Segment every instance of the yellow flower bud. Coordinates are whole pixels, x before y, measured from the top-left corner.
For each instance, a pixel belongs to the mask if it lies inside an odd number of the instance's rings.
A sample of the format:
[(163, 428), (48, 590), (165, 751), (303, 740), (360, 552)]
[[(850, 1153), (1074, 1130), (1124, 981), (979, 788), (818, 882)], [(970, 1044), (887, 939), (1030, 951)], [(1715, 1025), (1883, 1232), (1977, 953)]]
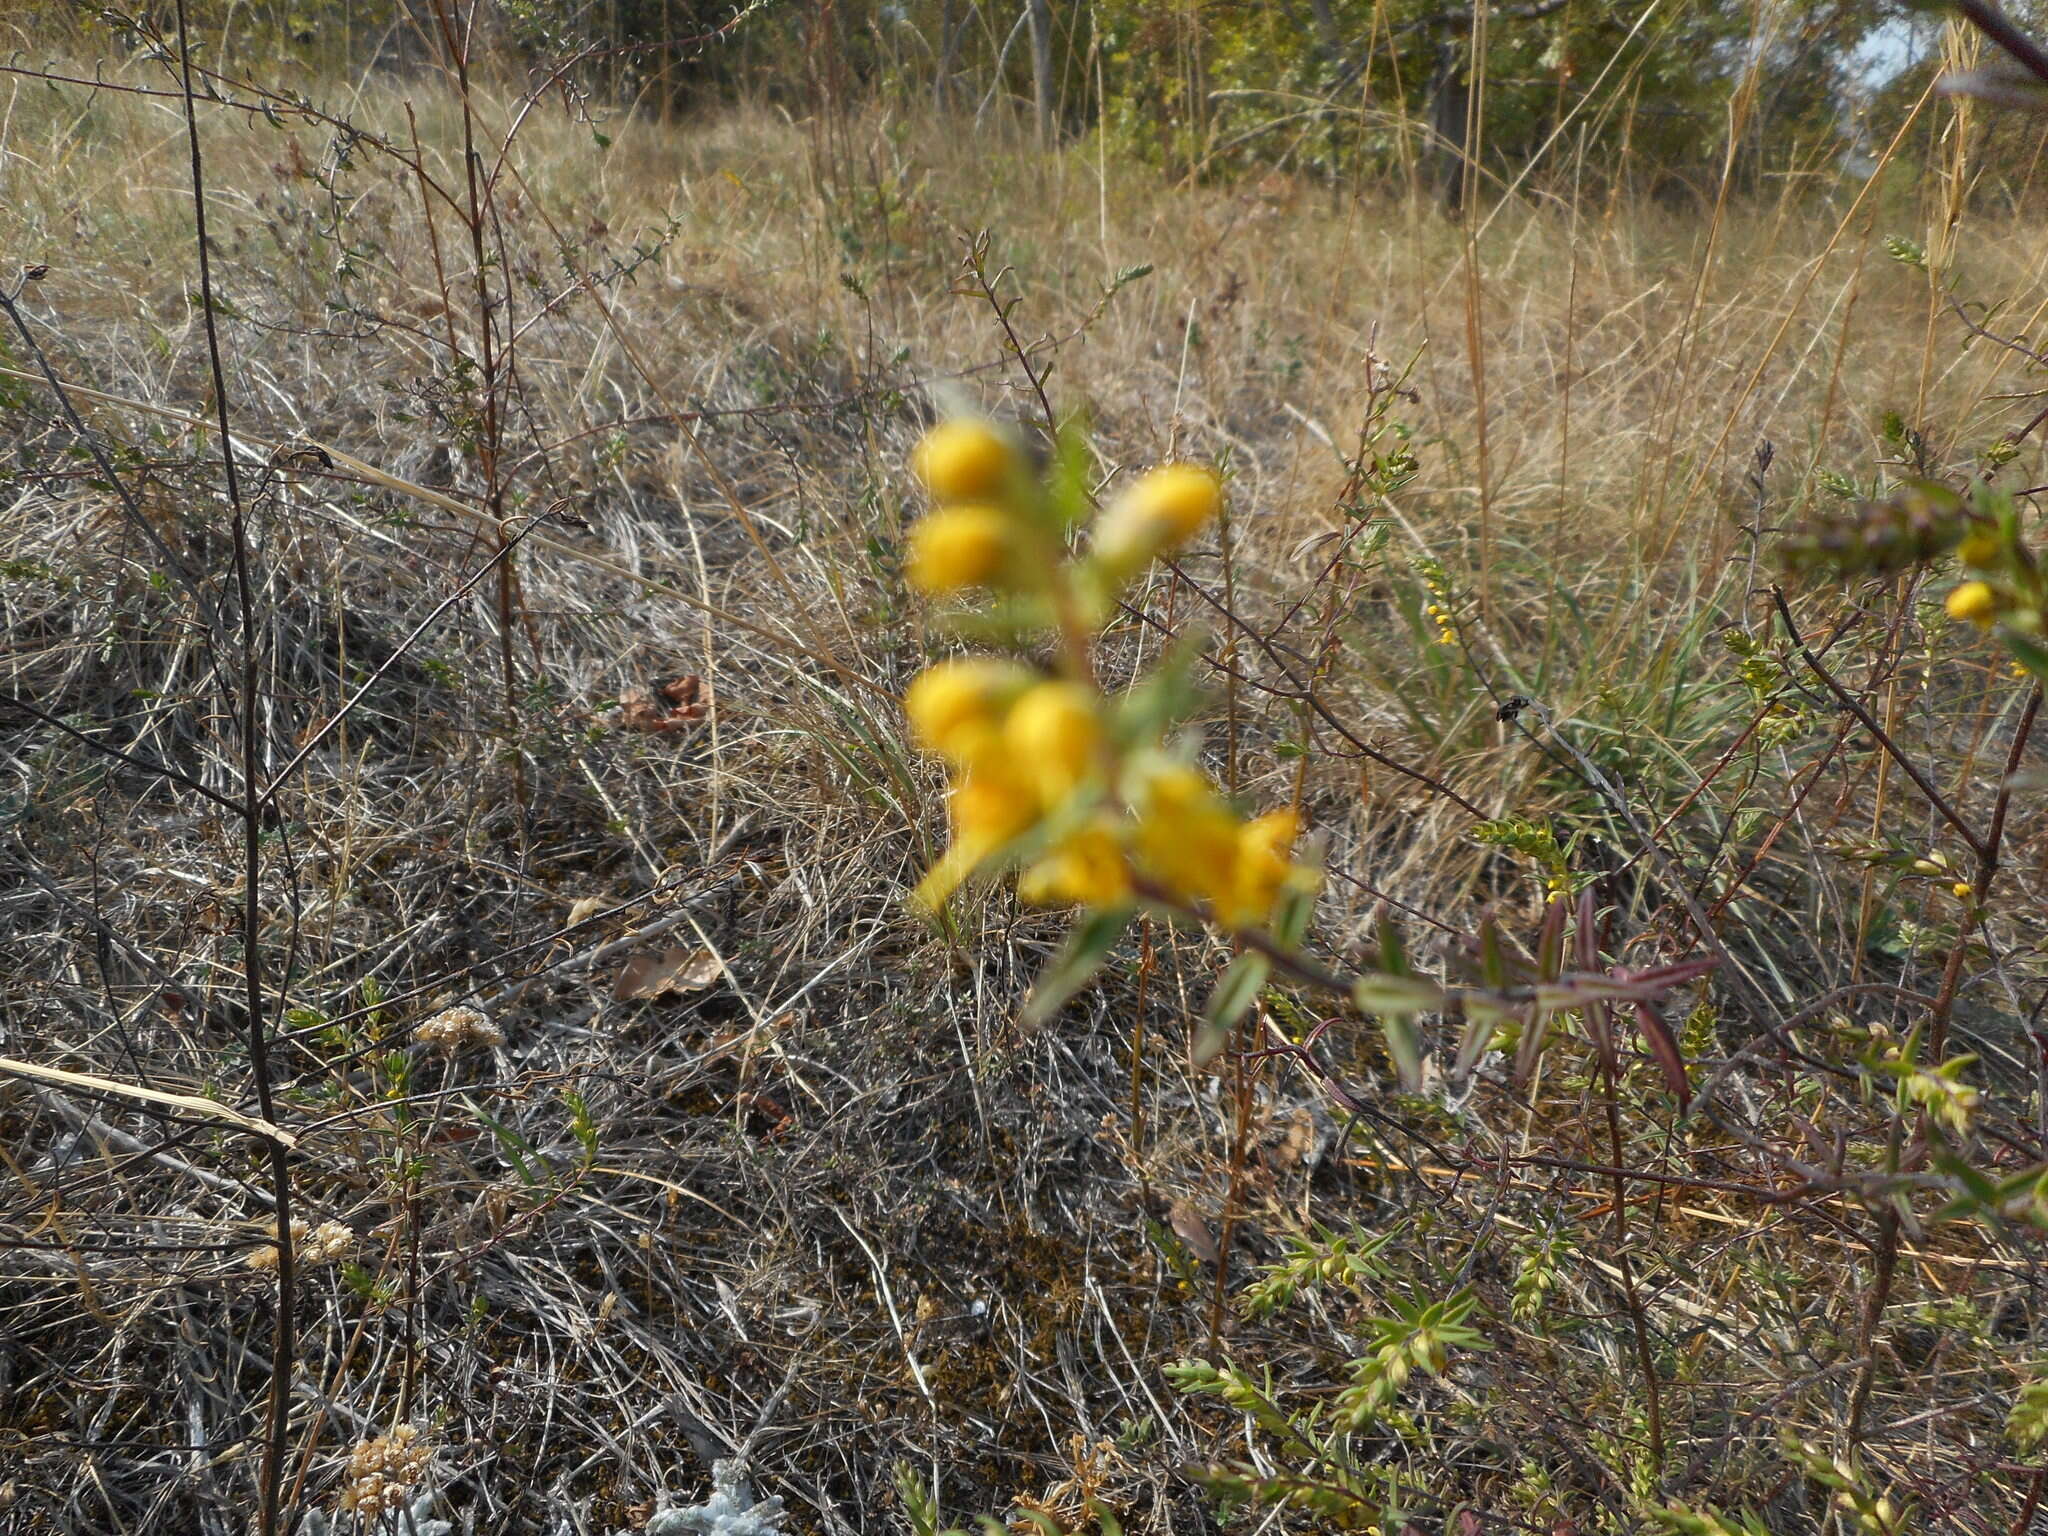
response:
[(1222, 904), (1232, 899), (1237, 860), (1239, 823), (1199, 771), (1176, 765), (1156, 769), (1138, 786), (1136, 848), (1140, 862), (1151, 875), (1176, 896)]
[(1166, 465), (1142, 476), (1109, 507), (1095, 525), (1091, 547), (1094, 558), (1103, 569), (1119, 580), (1133, 575), (1149, 561), (1182, 545), (1220, 514), (1222, 485), (1211, 469), (1184, 463)]
[(999, 500), (1009, 488), (1018, 466), (1018, 457), (1009, 439), (985, 419), (962, 417), (939, 423), (921, 441), (912, 454), (912, 469), (934, 497), (943, 502)]
[(1979, 531), (1967, 535), (1957, 547), (1957, 554), (1963, 563), (1973, 568), (1982, 569), (1990, 567), (1996, 562), (2004, 547), (2002, 539), (1995, 532)]
[(956, 847), (964, 856), (979, 859), (1030, 828), (1037, 819), (1037, 802), (1029, 784), (1000, 764), (1000, 759), (981, 762), (955, 782), (949, 797), (949, 812)]
[(1300, 830), (1297, 816), (1290, 810), (1268, 813), (1243, 826), (1237, 834), (1231, 898), (1219, 915), (1233, 925), (1263, 924), (1271, 917), (1274, 905), (1292, 870), (1287, 854)]
[(962, 765), (979, 757), (995, 740), (1010, 703), (1030, 685), (1031, 673), (1016, 664), (979, 657), (946, 661), (929, 668), (912, 683), (905, 696), (904, 708), (915, 742)]
[(1047, 806), (1058, 803), (1096, 768), (1104, 735), (1096, 698), (1088, 689), (1069, 682), (1044, 682), (1033, 687), (1015, 702), (1004, 723), (1002, 742), (1018, 771), (1032, 778)]
[(1114, 906), (1127, 900), (1130, 892), (1129, 872), (1115, 821), (1107, 817), (1095, 817), (1070, 834), (1019, 878), (1018, 897), (1027, 904), (1048, 906), (1074, 904), (1095, 907)]
[(950, 507), (933, 513), (919, 521), (911, 530), (906, 575), (912, 586), (927, 593), (942, 594), (973, 586), (997, 586), (1012, 561), (1015, 534), (1010, 519), (995, 507), (975, 504)]
[(1966, 900), (1971, 896), (1973, 889), (1972, 885), (1967, 881), (1957, 881), (1952, 886), (1952, 893), (1958, 900)]
[(1958, 586), (1950, 592), (1946, 601), (1946, 610), (1952, 618), (1986, 627), (1997, 611), (1997, 596), (1989, 585), (1981, 581), (1969, 581)]

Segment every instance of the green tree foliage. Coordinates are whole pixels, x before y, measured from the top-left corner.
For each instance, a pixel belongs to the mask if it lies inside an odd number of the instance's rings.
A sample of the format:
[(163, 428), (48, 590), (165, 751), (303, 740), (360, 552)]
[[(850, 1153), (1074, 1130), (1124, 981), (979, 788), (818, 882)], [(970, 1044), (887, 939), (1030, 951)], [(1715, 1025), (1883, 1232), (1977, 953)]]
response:
[(1195, 166), (1271, 160), (1328, 172), (1401, 173), (1441, 181), (1458, 170), (1472, 94), (1479, 93), (1483, 126), (1474, 145), (1484, 175), (1513, 176), (1553, 138), (1587, 167), (1617, 164), (1619, 153), (1669, 179), (1718, 175), (1732, 105), (1749, 85), (1738, 169), (1750, 180), (1838, 150), (1856, 49), (1886, 15), (1872, 0), (1805, 6), (1765, 5), (1759, 32), (1755, 8), (1698, 0), (1648, 7), (1625, 0), (1541, 0), (1471, 9), (1422, 0), (1217, 0), (1168, 6), (1144, 0), (1100, 0), (1089, 9), (1100, 25), (1109, 126), (1134, 147)]
[[(526, 58), (582, 58), (571, 78), (609, 100), (684, 108), (750, 95), (813, 108), (881, 96), (975, 115), (983, 130), (1005, 123), (1070, 138), (1101, 128), (1119, 150), (1183, 174), (1228, 175), (1267, 167), (1444, 190), (1532, 174), (1601, 185), (1610, 167), (1627, 166), (1655, 192), (1705, 192), (1717, 183), (1735, 124), (1735, 174), (1745, 190), (1827, 165), (1856, 142), (1865, 45), (1885, 27), (1899, 49), (1897, 11), (1880, 0), (1767, 0), (1739, 7), (1717, 0), (1517, 0), (1473, 6), (1414, 0), (485, 0), (486, 30)], [(423, 56), (432, 41), (436, 0), (190, 0), (195, 22), (232, 58), (237, 40), (375, 58)], [(1866, 108), (1862, 138), (1889, 131), (1924, 86), (1931, 63), (1905, 72)], [(74, 22), (90, 13), (78, 0), (40, 0)]]

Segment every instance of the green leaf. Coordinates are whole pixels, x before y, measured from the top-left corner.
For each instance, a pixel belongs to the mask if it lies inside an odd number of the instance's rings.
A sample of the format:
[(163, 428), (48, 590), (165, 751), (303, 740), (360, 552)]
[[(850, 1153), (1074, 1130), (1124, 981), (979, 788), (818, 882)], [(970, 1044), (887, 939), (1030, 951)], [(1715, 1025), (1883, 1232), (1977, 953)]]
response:
[(1081, 423), (1071, 419), (1061, 424), (1046, 482), (1048, 505), (1057, 527), (1064, 530), (1078, 526), (1092, 515), (1094, 507), (1091, 491), (1091, 455), (1086, 431)]
[(1253, 1004), (1270, 971), (1270, 962), (1264, 954), (1248, 951), (1233, 962), (1211, 996), (1202, 1025), (1197, 1033), (1192, 1054), (1196, 1066), (1206, 1064), (1223, 1050), (1233, 1029)]
[(1092, 912), (1073, 932), (1061, 952), (1038, 977), (1022, 1011), (1021, 1022), (1027, 1029), (1041, 1026), (1093, 979), (1134, 915), (1135, 908), (1119, 907)]
[(1480, 968), (1482, 979), (1487, 986), (1496, 990), (1505, 988), (1509, 983), (1507, 962), (1503, 950), (1498, 926), (1490, 911), (1482, 919), (1479, 930)]
[(1291, 883), (1283, 892), (1273, 916), (1272, 933), (1277, 943), (1290, 950), (1300, 949), (1314, 910), (1319, 885), (1305, 881), (1297, 885)]
[(1419, 1091), (1421, 1083), (1421, 1058), (1418, 1041), (1412, 1024), (1406, 1016), (1386, 1015), (1381, 1021), (1389, 1054), (1393, 1060), (1404, 1089), (1411, 1092)]
[[(1454, 1069), (1454, 1076), (1461, 1081), (1470, 1073), (1495, 1035), (1499, 1026), (1496, 1019), (1482, 1014), (1468, 1018), (1464, 1035), (1460, 1044)], [(1525, 1018), (1524, 1029), (1531, 1027)]]
[(1114, 706), (1113, 731), (1120, 744), (1137, 745), (1156, 742), (1195, 709), (1202, 697), (1193, 672), (1203, 653), (1208, 636), (1192, 626), (1169, 647), (1147, 677), (1119, 698)]
[(1989, 1178), (1949, 1150), (1936, 1146), (1930, 1155), (1938, 1171), (1960, 1187), (1960, 1193), (1934, 1217), (1935, 1221), (1945, 1221), (1978, 1214), (1997, 1215), (2001, 1202), (1999, 1192)]
[(1352, 999), (1360, 1010), (1370, 1014), (1403, 1017), (1443, 1007), (1447, 997), (1442, 987), (1427, 978), (1374, 971), (1363, 976), (1353, 984)]
[(1383, 904), (1375, 916), (1379, 946), (1378, 969), (1397, 977), (1406, 976), (1410, 968), (1399, 933)]

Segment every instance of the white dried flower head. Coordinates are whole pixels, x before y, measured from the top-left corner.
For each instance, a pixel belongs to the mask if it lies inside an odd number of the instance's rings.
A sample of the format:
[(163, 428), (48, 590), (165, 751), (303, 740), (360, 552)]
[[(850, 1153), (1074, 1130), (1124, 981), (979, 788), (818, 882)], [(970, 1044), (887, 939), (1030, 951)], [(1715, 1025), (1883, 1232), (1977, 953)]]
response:
[(361, 1443), (350, 1452), (346, 1468), (346, 1483), (337, 1507), (344, 1513), (353, 1513), (372, 1521), (387, 1513), (409, 1508), (412, 1489), (427, 1475), (434, 1453), (433, 1445), (413, 1424), (400, 1424), (386, 1434)]
[(450, 1053), (469, 1045), (495, 1046), (503, 1042), (503, 1032), (483, 1011), (473, 1006), (463, 1005), (442, 1010), (416, 1026), (415, 1036), (420, 1042)]
[[(295, 1263), (311, 1267), (331, 1262), (351, 1251), (356, 1240), (353, 1230), (338, 1221), (324, 1221), (316, 1227), (303, 1220), (294, 1219), (291, 1226)], [(267, 1242), (247, 1255), (244, 1261), (246, 1267), (259, 1271), (275, 1270), (279, 1261), (279, 1250), (275, 1242)]]
[(318, 1224), (303, 1240), (306, 1263), (321, 1264), (331, 1262), (343, 1256), (353, 1248), (355, 1240), (354, 1232), (343, 1223), (329, 1220)]

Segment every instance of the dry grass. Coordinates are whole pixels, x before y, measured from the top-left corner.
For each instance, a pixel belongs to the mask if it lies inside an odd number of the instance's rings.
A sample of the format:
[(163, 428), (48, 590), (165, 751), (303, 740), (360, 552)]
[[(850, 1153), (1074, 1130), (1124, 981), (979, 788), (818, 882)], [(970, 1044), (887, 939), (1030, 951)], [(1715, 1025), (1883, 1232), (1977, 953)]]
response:
[[(506, 437), (512, 512), (571, 511), (521, 550), (515, 622), (502, 646), (488, 582), (408, 638), (487, 559), (470, 381), (451, 376), (443, 336), (471, 271), (445, 213), (436, 258), (413, 177), (362, 142), (338, 176), (331, 130), (222, 108), (202, 114), (236, 429), (248, 439), (271, 770), (340, 718), (278, 795), (261, 895), (301, 1216), (347, 1226), (353, 1251), (305, 1272), (289, 1471), (299, 1504), (334, 1510), (352, 1448), (417, 1423), (437, 1448), (430, 1481), (467, 1530), (612, 1531), (737, 1449), (809, 1530), (896, 1529), (895, 1461), (935, 1469), (952, 1512), (1091, 1487), (1137, 1531), (1209, 1528), (1183, 1465), (1244, 1451), (1242, 1424), (1172, 1395), (1159, 1366), (1210, 1349), (1197, 1229), (1219, 1214), (1230, 1105), (1182, 1046), (1224, 949), (1166, 928), (1042, 1034), (1011, 1021), (1062, 925), (983, 892), (937, 935), (901, 904), (936, 839), (936, 777), (902, 745), (893, 699), (939, 641), (896, 575), (909, 446), (946, 393), (1030, 421), (1038, 409), (986, 305), (956, 291), (964, 233), (987, 228), (1057, 406), (1087, 409), (1104, 476), (1175, 453), (1229, 461), (1237, 609), (1273, 643), (1334, 642), (1325, 699), (1349, 732), (1501, 813), (1560, 816), (1650, 952), (1680, 942), (1612, 807), (1494, 716), (1499, 693), (1533, 694), (1629, 795), (1711, 897), (1755, 854), (1723, 938), (1784, 1016), (1864, 981), (1926, 990), (1941, 892), (1879, 890), (1826, 850), (1864, 836), (1938, 842), (1938, 826), (1862, 743), (1827, 757), (1828, 711), (1793, 748), (1711, 776), (1752, 706), (1714, 632), (1770, 629), (1752, 540), (1801, 514), (1820, 468), (1869, 480), (1894, 409), (1953, 467), (2032, 414), (2012, 353), (1972, 347), (1880, 240), (1926, 222), (1909, 187), (1700, 215), (1540, 198), (1506, 204), (1481, 236), (1475, 327), (1459, 229), (1429, 208), (1292, 181), (1176, 188), (1084, 148), (1042, 159), (879, 108), (823, 127), (741, 108), (710, 121), (582, 120), (545, 101), (506, 156), (491, 237), (520, 337)], [(6, 691), (87, 735), (233, 796), (225, 530), (192, 254), (179, 105), (14, 76), (0, 95), (0, 253), (51, 266), (23, 303), (40, 341), (196, 590), (166, 579), (10, 336), (2, 372)], [(29, 1531), (235, 1530), (250, 1502), (268, 1361), (270, 1209), (258, 1147), (224, 1128), (31, 1079), (0, 1082), (0, 1523)], [(1416, 1423), (1377, 1454), (1502, 1517), (1547, 1529), (1630, 1528), (1645, 1460), (1599, 1178), (1506, 1155), (1603, 1163), (1576, 1046), (1522, 1099), (1491, 1081), (1468, 1103), (1395, 1096), (1369, 1030), (1332, 1038), (1337, 1069), (1374, 1087), (1371, 1112), (1342, 1126), (1309, 1080), (1274, 1070), (1259, 1091), (1240, 1276), (1310, 1222), (1398, 1231), (1389, 1292), (1477, 1284), (1500, 1349), (1411, 1403)], [(105, 757), (17, 708), (4, 717), (0, 1054), (247, 1107), (235, 824), (188, 787)], [(1771, 1500), (1782, 1530), (1819, 1522), (1813, 1494), (1769, 1449), (1780, 1425), (1833, 1434), (1853, 1377), (1871, 1221), (1843, 1191), (1761, 1207), (1734, 1188), (1645, 1198), (1636, 1243), (1667, 1376), (1665, 1497)], [(1909, 1243), (1878, 1383), (1872, 1463), (1961, 1530), (2005, 1530), (2026, 1488), (1994, 1437), (2041, 1314), (2027, 1238), (1942, 1227)], [(1307, 765), (1306, 807), (1332, 840), (1318, 946), (1355, 951), (1379, 896), (1460, 925), (1485, 901), (1533, 920), (1529, 880), (1465, 836), (1468, 817), (1322, 733)], [(1971, 815), (1984, 811), (2017, 705), (2002, 663), (1893, 592), (1866, 593), (1852, 671)], [(2025, 1143), (2034, 1059), (2020, 1023), (2041, 985), (2039, 799), (2015, 807), (1995, 958), (1972, 970), (1964, 1017)], [(1394, 538), (1322, 621), (1336, 499), (1375, 368), (1409, 369), (1416, 478), (1377, 509)], [(1754, 1148), (1678, 1123), (1648, 1069), (1632, 1076), (1632, 1147), (1691, 1176), (1768, 1189), (1780, 1080), (1753, 1062)], [(1294, 794), (1298, 716), (1249, 633), (1236, 644), (1231, 777), (1253, 802)], [(438, 80), (373, 77), (316, 91), (323, 105), (460, 181), (458, 112)], [(1355, 1308), (1335, 1293), (1233, 1331), (1225, 1352), (1314, 1393), (1344, 1361)], [(2036, 230), (1963, 224), (1957, 283), (2030, 335), (2048, 298)], [(1121, 643), (1133, 673), (1221, 586), (1216, 548), (1145, 593)], [(706, 718), (664, 734), (622, 731), (608, 701), (687, 673), (703, 678)], [(1504, 1299), (1529, 1236), (1556, 1230), (1572, 1250), (1546, 1320), (1511, 1325)], [(1464, 646), (1431, 645), (1410, 554), (1443, 560), (1463, 593)], [(414, 1042), (418, 1024), (458, 1003), (480, 1005), (505, 1039), (451, 1053)], [(1710, 1067), (1761, 1025), (1731, 988), (1687, 1034)], [(616, 995), (625, 965), (676, 948), (700, 960), (685, 986), (653, 1000)], [(1814, 1038), (1901, 1014), (1888, 993), (1823, 1007)], [(479, 102), (494, 146), (520, 99), (496, 85)], [(1468, 333), (1480, 340), (1487, 404), (1482, 468)], [(162, 90), (169, 76), (138, 59), (111, 78)], [(381, 471), (284, 451), (307, 439)], [(2008, 483), (2048, 480), (2029, 442)], [(1148, 1053), (1131, 1121), (1134, 1026)], [(1120, 267), (1157, 267), (1103, 305)]]

